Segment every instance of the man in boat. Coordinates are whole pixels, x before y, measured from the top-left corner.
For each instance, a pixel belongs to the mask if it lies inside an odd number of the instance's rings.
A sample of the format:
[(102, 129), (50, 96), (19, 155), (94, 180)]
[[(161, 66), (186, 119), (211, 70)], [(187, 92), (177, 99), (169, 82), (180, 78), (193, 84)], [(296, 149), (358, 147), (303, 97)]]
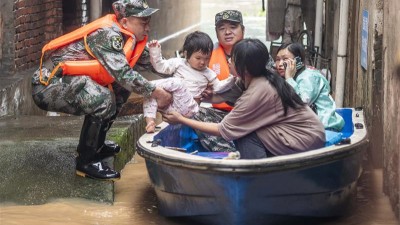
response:
[(154, 86), (133, 68), (137, 64), (143, 61), (150, 61), (142, 58), (150, 28), (149, 25), (151, 17), (158, 9), (150, 8), (145, 0), (120, 0), (113, 3), (114, 14), (107, 15), (92, 22), (72, 32), (55, 39), (43, 47), (40, 68), (34, 73), (32, 82), (33, 90), (32, 95), (35, 103), (43, 110), (59, 112), (76, 115), (85, 115), (78, 146), (77, 145), (76, 170), (77, 175), (103, 180), (118, 180), (121, 174), (102, 162), (105, 158), (113, 156), (120, 152), (120, 148), (115, 142), (105, 141), (107, 132), (131, 93), (131, 92), (155, 98), (161, 108), (169, 104), (172, 99), (171, 94), (162, 89)]
[[(218, 79), (223, 80), (229, 77), (230, 73), (228, 63), (233, 46), (244, 38), (245, 29), (241, 12), (237, 10), (225, 10), (215, 15), (215, 29), (218, 41), (218, 42), (214, 44), (214, 49), (208, 66), (217, 74)], [(229, 101), (211, 105), (214, 107), (206, 108), (201, 107), (199, 112), (193, 117), (198, 121), (219, 123), (233, 108), (235, 101)], [(201, 132), (197, 132), (201, 143), (206, 148), (211, 151), (236, 151), (234, 143), (225, 141), (222, 137), (208, 135)], [(212, 94), (212, 88), (211, 88), (203, 92), (203, 98), (208, 99)], [(238, 98), (242, 92), (238, 89), (236, 93), (226, 94), (227, 95), (235, 95), (235, 97), (229, 96), (232, 99)], [(272, 67), (274, 63), (271, 56), (267, 66)]]

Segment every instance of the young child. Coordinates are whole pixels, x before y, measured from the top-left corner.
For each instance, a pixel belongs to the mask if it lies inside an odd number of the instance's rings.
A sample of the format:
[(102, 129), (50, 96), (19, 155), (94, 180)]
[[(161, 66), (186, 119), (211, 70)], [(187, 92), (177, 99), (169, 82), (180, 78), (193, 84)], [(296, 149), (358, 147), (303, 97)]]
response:
[[(160, 73), (173, 76), (172, 78), (161, 79), (152, 81), (155, 85), (163, 88), (167, 91), (171, 92), (173, 96), (173, 102), (165, 109), (158, 109), (164, 112), (177, 111), (186, 117), (191, 118), (194, 114), (198, 112), (201, 94), (210, 82), (213, 86), (214, 93), (221, 93), (230, 89), (235, 84), (235, 79), (232, 75), (227, 79), (220, 81), (215, 72), (208, 68), (208, 66), (213, 48), (213, 44), (211, 39), (205, 32), (196, 31), (186, 36), (183, 48), (183, 53), (186, 58), (179, 58), (163, 59), (161, 51), (161, 47), (156, 39), (148, 43), (148, 47), (150, 52), (150, 60), (155, 70)], [(155, 132), (155, 120), (157, 109), (157, 103), (155, 99), (151, 98), (144, 98), (143, 109), (146, 122), (146, 132)]]

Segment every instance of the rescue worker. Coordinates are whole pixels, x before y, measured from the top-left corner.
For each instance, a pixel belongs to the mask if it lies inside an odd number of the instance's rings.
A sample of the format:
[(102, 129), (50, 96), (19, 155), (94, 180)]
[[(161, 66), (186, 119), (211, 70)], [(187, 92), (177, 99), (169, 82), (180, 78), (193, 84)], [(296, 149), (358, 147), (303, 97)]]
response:
[(172, 95), (161, 88), (157, 88), (133, 69), (134, 65), (145, 59), (140, 57), (144, 50), (147, 40), (147, 36), (150, 29), (149, 25), (151, 17), (158, 9), (149, 8), (146, 0), (118, 0), (112, 4), (114, 12), (96, 20), (72, 32), (55, 39), (43, 47), (40, 68), (34, 73), (32, 82), (33, 88), (32, 95), (35, 103), (43, 110), (66, 113), (76, 115), (85, 115), (77, 149), (78, 155), (76, 159), (76, 171), (77, 175), (103, 180), (116, 180), (120, 178), (120, 173), (107, 166), (102, 160), (118, 153), (121, 149), (116, 143), (105, 141), (106, 135), (116, 117), (132, 92), (146, 96), (150, 96), (156, 99), (160, 108), (169, 105), (172, 99)]
[[(209, 66), (217, 75), (218, 79), (223, 80), (229, 77), (230, 73), (228, 64), (228, 60), (230, 57), (231, 51), (235, 43), (238, 42), (244, 38), (245, 26), (244, 28), (241, 12), (236, 10), (225, 10), (215, 15), (215, 29), (218, 41), (218, 42), (214, 44), (214, 48), (210, 59)], [(222, 102), (217, 104), (213, 104), (211, 108), (200, 107), (199, 112), (194, 117), (195, 120), (206, 122), (218, 123), (232, 110), (234, 103)], [(236, 151), (233, 142), (229, 142), (218, 136), (214, 136), (198, 131), (197, 132), (201, 144), (207, 149), (214, 152), (225, 151)], [(203, 98), (208, 99), (212, 94), (212, 87), (203, 92)]]
[[(217, 36), (218, 42), (214, 44), (214, 49), (208, 66), (217, 74), (218, 79), (222, 80), (228, 78), (230, 74), (228, 61), (231, 56), (231, 52), (235, 44), (244, 38), (245, 31), (245, 27), (243, 23), (242, 13), (237, 10), (225, 10), (215, 14), (215, 31)], [(195, 116), (194, 119), (200, 121), (218, 123), (233, 109), (235, 102), (232, 101), (228, 102), (224, 102), (212, 105), (213, 107), (205, 108), (207, 107), (201, 107), (199, 111)], [(201, 144), (208, 150), (217, 152), (220, 151), (237, 151), (233, 143), (234, 142), (229, 142), (218, 136), (212, 136), (202, 132), (197, 131)], [(211, 88), (203, 92), (203, 96), (204, 100), (209, 99), (213, 92)], [(266, 66), (272, 68), (274, 62), (270, 56), (268, 63)], [(236, 95), (235, 89), (234, 97), (230, 99), (235, 99), (241, 95)], [(227, 92), (226, 95), (230, 95)]]

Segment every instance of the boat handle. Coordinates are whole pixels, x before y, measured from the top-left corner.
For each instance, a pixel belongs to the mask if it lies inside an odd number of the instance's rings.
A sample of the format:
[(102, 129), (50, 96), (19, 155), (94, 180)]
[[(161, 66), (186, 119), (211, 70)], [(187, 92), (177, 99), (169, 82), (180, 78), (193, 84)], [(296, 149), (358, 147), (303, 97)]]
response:
[(358, 129), (363, 129), (364, 127), (362, 123), (355, 123), (355, 128)]

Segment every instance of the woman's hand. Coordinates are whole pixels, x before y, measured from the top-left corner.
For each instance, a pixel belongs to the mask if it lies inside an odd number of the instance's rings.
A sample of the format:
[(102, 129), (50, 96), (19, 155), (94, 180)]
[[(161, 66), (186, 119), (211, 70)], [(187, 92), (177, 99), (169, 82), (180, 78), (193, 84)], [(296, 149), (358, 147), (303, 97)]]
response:
[(285, 77), (285, 79), (289, 79), (294, 77), (296, 73), (297, 69), (296, 68), (296, 63), (294, 59), (290, 58), (288, 58), (284, 63), (286, 64)]
[(181, 123), (181, 122), (184, 117), (179, 113), (175, 111), (167, 113), (162, 113), (163, 120), (170, 124), (176, 124)]

